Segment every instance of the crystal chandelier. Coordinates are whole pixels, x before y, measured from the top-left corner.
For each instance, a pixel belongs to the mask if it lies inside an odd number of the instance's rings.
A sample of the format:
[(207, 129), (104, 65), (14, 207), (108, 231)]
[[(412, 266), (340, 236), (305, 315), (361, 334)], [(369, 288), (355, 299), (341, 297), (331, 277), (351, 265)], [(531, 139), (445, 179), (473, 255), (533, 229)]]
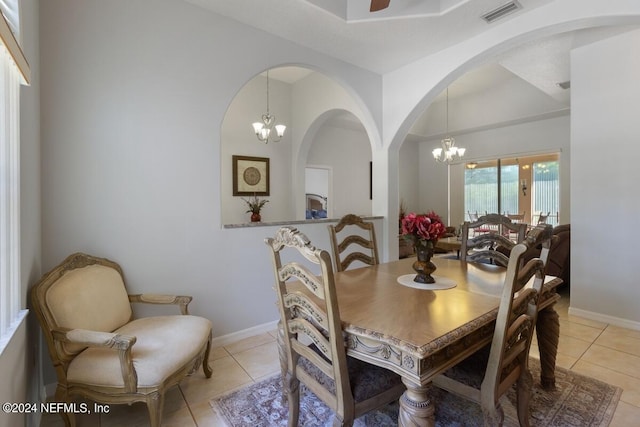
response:
[[(266, 76), (267, 82), (266, 86), (267, 90), (266, 97), (267, 102), (266, 107), (266, 113), (261, 116), (262, 122), (254, 122), (252, 125), (255, 133), (259, 141), (263, 142), (266, 144), (271, 141), (276, 142), (280, 141), (284, 134), (286, 127), (285, 125), (275, 124), (276, 119), (275, 116), (271, 115), (269, 111), (269, 73), (267, 70)], [(271, 132), (275, 129), (275, 135), (272, 136)]]
[(446, 128), (445, 138), (441, 140), (442, 148), (437, 148), (432, 151), (434, 159), (439, 162), (445, 162), (449, 164), (456, 160), (460, 160), (463, 157), (466, 150), (465, 148), (456, 147), (454, 138), (450, 136), (446, 136), (449, 134), (449, 98), (448, 87), (446, 93)]

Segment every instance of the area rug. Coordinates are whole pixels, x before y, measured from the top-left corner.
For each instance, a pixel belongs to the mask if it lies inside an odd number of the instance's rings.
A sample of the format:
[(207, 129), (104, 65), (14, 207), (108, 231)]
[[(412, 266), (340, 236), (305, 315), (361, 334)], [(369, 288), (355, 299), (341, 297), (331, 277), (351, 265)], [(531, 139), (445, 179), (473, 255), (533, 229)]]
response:
[[(552, 426), (563, 427), (607, 427), (611, 421), (621, 394), (621, 389), (595, 379), (560, 368), (556, 368), (556, 391), (545, 391), (540, 388), (538, 380), (534, 386), (531, 402), (531, 426), (546, 427)], [(224, 417), (230, 427), (278, 427), (287, 425), (288, 409), (286, 397), (283, 397), (280, 376), (276, 375), (211, 401), (212, 409)], [(481, 410), (479, 406), (449, 393), (433, 387), (432, 394), (436, 408), (436, 427), (475, 427), (483, 424)], [(311, 393), (301, 386), (301, 405), (299, 425), (307, 427), (332, 426), (333, 412)], [(398, 402), (364, 415), (355, 421), (354, 426), (361, 427), (397, 426)], [(505, 427), (518, 426), (515, 404), (515, 391), (512, 387), (512, 391), (502, 398), (501, 404), (505, 412)], [(530, 367), (535, 380), (539, 379), (539, 361), (531, 358)]]

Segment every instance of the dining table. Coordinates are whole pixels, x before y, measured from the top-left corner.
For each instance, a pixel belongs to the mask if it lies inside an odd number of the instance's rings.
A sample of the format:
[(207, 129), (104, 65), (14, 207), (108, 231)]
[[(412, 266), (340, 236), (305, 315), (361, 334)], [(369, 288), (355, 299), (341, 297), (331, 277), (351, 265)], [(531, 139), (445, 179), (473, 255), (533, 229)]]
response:
[[(424, 285), (411, 281), (415, 273), (412, 267), (415, 257), (334, 273), (341, 320), (346, 337), (347, 355), (392, 370), (400, 375), (406, 388), (399, 402), (399, 426), (435, 426), (435, 406), (430, 397), (430, 384), (432, 379), (491, 342), (494, 330), (506, 268), (491, 264), (467, 262), (443, 257), (433, 257), (437, 269), (432, 275), (437, 281), (432, 285)], [(555, 289), (562, 281), (558, 277), (546, 276), (540, 298), (536, 328), (541, 366), (541, 385), (548, 389), (555, 387), (555, 364), (559, 334), (559, 317), (553, 306), (560, 298)]]

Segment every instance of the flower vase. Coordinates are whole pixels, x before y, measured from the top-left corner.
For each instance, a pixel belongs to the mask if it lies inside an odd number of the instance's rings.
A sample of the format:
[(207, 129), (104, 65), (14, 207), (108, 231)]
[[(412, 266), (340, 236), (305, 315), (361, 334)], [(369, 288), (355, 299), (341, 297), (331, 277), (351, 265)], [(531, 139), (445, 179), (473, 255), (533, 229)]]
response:
[(251, 222), (259, 222), (261, 221), (261, 217), (260, 213), (254, 212), (251, 215)]
[(426, 284), (430, 284), (435, 283), (435, 279), (431, 275), (437, 268), (435, 264), (431, 261), (434, 251), (434, 241), (418, 241), (415, 245), (415, 250), (417, 257), (417, 261), (414, 262), (412, 266), (417, 273), (414, 279), (415, 282)]

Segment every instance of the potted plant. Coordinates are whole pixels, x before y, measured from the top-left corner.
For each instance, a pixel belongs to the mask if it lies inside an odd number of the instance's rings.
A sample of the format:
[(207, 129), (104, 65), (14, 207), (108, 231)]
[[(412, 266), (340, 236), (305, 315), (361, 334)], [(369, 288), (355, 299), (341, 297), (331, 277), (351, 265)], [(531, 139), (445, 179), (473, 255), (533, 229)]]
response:
[(242, 198), (243, 201), (247, 204), (249, 208), (246, 212), (251, 214), (251, 222), (261, 222), (261, 216), (260, 214), (261, 210), (266, 203), (268, 203), (268, 200), (258, 198), (255, 194), (252, 198), (248, 199)]

